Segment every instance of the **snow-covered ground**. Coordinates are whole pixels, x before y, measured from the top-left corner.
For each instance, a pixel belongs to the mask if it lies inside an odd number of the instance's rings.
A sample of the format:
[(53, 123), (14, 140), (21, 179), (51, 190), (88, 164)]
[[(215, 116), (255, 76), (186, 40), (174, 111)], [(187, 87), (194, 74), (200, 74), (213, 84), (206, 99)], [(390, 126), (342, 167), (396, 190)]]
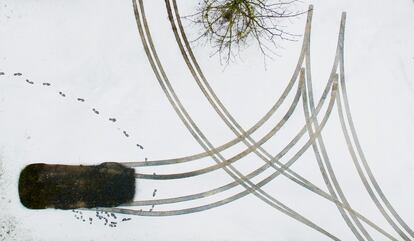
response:
[[(92, 223), (76, 220), (73, 212), (50, 210), (35, 211), (26, 209), (20, 204), (17, 189), (18, 175), (25, 165), (37, 162), (69, 164), (96, 164), (106, 161), (154, 160), (185, 156), (203, 151), (178, 118), (161, 89), (150, 67), (138, 34), (131, 1), (127, 0), (56, 1), (36, 0), (20, 1), (0, 0), (0, 72), (5, 72), (0, 78), (0, 218), (6, 240), (141, 240), (145, 241), (170, 240), (228, 241), (275, 240), (328, 240), (319, 233), (284, 215), (251, 195), (218, 208), (188, 215), (168, 217), (148, 217), (132, 216), (132, 220), (120, 223), (116, 228), (110, 228), (97, 220)], [(367, 0), (325, 1), (301, 2), (298, 7), (306, 10), (308, 3), (314, 5), (311, 45), (313, 82), (317, 98), (321, 93), (329, 75), (335, 52), (341, 12), (347, 11), (345, 42), (345, 69), (352, 112), (360, 140), (374, 173), (387, 196), (409, 226), (414, 227), (414, 196), (412, 189), (414, 170), (414, 44), (414, 1)], [(277, 50), (280, 57), (267, 61), (265, 70), (262, 57), (254, 46), (242, 52), (240, 60), (223, 70), (216, 56), (210, 57), (211, 51), (207, 46), (194, 46), (195, 53), (205, 74), (216, 93), (246, 130), (268, 111), (286, 85), (294, 69), (301, 47), (300, 40), (296, 42), (282, 42), (283, 49)], [(144, 1), (148, 19), (159, 56), (174, 88), (191, 115), (213, 144), (217, 146), (235, 137), (209, 105), (185, 66), (169, 24), (163, 1)], [(335, 109), (324, 133), (326, 146), (339, 180), (353, 207), (396, 236), (373, 204), (359, 178), (347, 150)], [(263, 189), (343, 240), (355, 239), (334, 205), (283, 177), (278, 177)], [(224, 171), (220, 171), (187, 180), (138, 182), (137, 199), (162, 198), (189, 194), (210, 189), (231, 181)], [(263, 147), (275, 155), (304, 124), (303, 113), (299, 107), (285, 127)], [(326, 191), (313, 153), (310, 148), (292, 168)], [(181, 165), (163, 169), (139, 168), (142, 172), (180, 172), (210, 165), (214, 162), (207, 158), (193, 165)], [(251, 153), (236, 166), (245, 173), (263, 163)], [(285, 103), (273, 118), (253, 136), (259, 139), (274, 125), (288, 107)], [(306, 19), (305, 15), (289, 23), (291, 31), (302, 34)], [(198, 2), (180, 0), (182, 15), (191, 13)], [(246, 149), (240, 144), (223, 153), (227, 157)], [(375, 240), (385, 240), (382, 236), (368, 228)], [(95, 217), (95, 213), (83, 211), (84, 216)], [(228, 194), (244, 190), (239, 186)], [(197, 204), (220, 199), (223, 195)], [(157, 197), (152, 197), (153, 189), (157, 189)], [(165, 208), (183, 208), (184, 204)], [(114, 123), (107, 119), (113, 117), (118, 120)], [(289, 104), (293, 98), (292, 93), (287, 100)], [(99, 111), (99, 115), (93, 112), (92, 107)], [(156, 205), (154, 210), (164, 210)], [(85, 103), (76, 99), (85, 98)], [(143, 151), (136, 144), (144, 146)]]

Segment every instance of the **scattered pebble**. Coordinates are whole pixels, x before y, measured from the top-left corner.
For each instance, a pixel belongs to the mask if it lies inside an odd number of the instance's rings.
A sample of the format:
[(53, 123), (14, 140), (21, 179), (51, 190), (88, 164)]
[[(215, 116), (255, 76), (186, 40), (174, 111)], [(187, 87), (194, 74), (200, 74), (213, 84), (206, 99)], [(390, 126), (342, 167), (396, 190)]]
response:
[(50, 86), (52, 84), (45, 82), (41, 84), (44, 86)]
[(16, 76), (22, 76), (22, 73), (17, 72), (12, 75)]
[(86, 100), (82, 98), (77, 98), (77, 101), (84, 102)]
[(30, 84), (34, 84), (34, 82), (27, 79), (25, 81)]
[(152, 197), (156, 197), (155, 196), (157, 192), (157, 189), (154, 189), (153, 194), (152, 192)]
[(127, 137), (129, 137), (129, 134), (125, 131), (123, 131), (123, 134)]
[(116, 122), (116, 118), (109, 118), (110, 121), (115, 122)]
[(0, 72), (0, 75), (5, 75), (5, 73), (4, 72)]
[(92, 109), (95, 114), (99, 114), (99, 111), (98, 111), (94, 108)]
[(66, 97), (66, 95), (62, 92), (60, 90), (59, 95), (61, 95), (62, 97)]
[(142, 145), (138, 144), (135, 145), (140, 148), (142, 151), (144, 149)]

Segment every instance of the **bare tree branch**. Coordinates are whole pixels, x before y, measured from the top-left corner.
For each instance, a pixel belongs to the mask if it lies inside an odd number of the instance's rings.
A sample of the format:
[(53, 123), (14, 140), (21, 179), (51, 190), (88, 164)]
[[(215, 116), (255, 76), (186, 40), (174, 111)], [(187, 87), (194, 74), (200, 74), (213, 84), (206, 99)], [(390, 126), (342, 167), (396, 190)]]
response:
[(252, 41), (256, 43), (260, 51), (263, 55), (264, 59), (269, 58), (271, 59), (273, 55), (277, 55), (275, 50), (278, 48), (277, 40), (296, 41), (299, 36), (284, 30), (280, 20), (288, 18), (294, 18), (307, 12), (300, 11), (291, 11), (290, 7), (300, 0), (281, 1), (283, 0), (201, 0), (196, 13), (184, 17), (194, 23), (202, 26), (203, 31), (194, 41), (198, 41), (202, 39), (207, 39), (211, 46), (216, 49), (212, 55), (219, 54), (221, 63), (229, 64), (240, 51), (246, 47)]

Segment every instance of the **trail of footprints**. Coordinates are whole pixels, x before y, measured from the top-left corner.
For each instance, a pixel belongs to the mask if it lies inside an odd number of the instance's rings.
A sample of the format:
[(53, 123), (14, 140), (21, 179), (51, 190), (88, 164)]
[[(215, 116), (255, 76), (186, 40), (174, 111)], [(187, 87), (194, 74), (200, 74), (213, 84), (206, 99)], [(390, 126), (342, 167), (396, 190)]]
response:
[(91, 225), (95, 223), (103, 223), (103, 225), (113, 228), (117, 227), (120, 223), (128, 221), (132, 220), (128, 217), (120, 219), (113, 213), (104, 211), (97, 211), (96, 210), (94, 218), (87, 214), (92, 214), (88, 211), (85, 215), (82, 211), (78, 210), (72, 210), (73, 214), (76, 219), (82, 221), (80, 222), (88, 223)]
[[(88, 216), (89, 217), (84, 216), (83, 212), (79, 210), (72, 210), (75, 218), (82, 222), (92, 224), (94, 223), (94, 220), (103, 222), (104, 225), (112, 228), (116, 227), (121, 222), (131, 221), (131, 218), (123, 218), (119, 221), (114, 213), (107, 212), (101, 211), (96, 211), (95, 218)], [(96, 108), (92, 108), (92, 112), (96, 115), (101, 115), (100, 111)], [(121, 130), (125, 138), (130, 138), (130, 134), (125, 130)], [(25, 78), (25, 82), (31, 85), (35, 85), (35, 82)], [(117, 122), (117, 118), (111, 117), (107, 120), (113, 123)], [(48, 82), (42, 82), (41, 85), (47, 87), (51, 86), (52, 84)], [(86, 102), (84, 98), (77, 97), (76, 100), (81, 103)], [(61, 97), (65, 98), (66, 94), (60, 90), (58, 93)], [(142, 145), (137, 143), (135, 146), (141, 150), (145, 149)], [(13, 73), (13, 76), (17, 76), (19, 77), (24, 75), (19, 72), (15, 72), (17, 73)], [(157, 189), (154, 189), (152, 195), (153, 199), (157, 193)], [(149, 211), (153, 211), (155, 205), (152, 205)], [(0, 76), (6, 75), (4, 72), (0, 72)], [(145, 161), (149, 160), (145, 156)]]
[[(92, 108), (92, 112), (96, 115), (101, 115), (101, 112), (96, 108)], [(130, 138), (130, 134), (125, 130), (122, 130), (123, 137)], [(58, 93), (60, 97), (64, 98), (67, 97), (66, 93), (62, 92), (64, 91), (59, 91)], [(113, 123), (117, 122), (117, 118), (113, 117), (109, 117), (111, 118), (108, 118), (108, 121)], [(29, 84), (30, 85), (35, 85), (35, 82), (30, 80), (31, 79), (25, 79), (25, 82)], [(86, 102), (85, 98), (83, 98), (77, 97), (76, 100), (77, 101), (80, 103)], [(41, 85), (47, 87), (51, 86), (52, 84), (48, 82), (42, 82)], [(16, 72), (12, 75), (15, 76), (19, 77), (23, 76), (23, 74), (19, 72)], [(137, 143), (136, 146), (138, 149), (143, 150), (144, 148), (142, 145)], [(0, 76), (1, 76), (5, 75), (5, 72), (0, 72)]]
[[(92, 217), (88, 215), (83, 213), (82, 211), (73, 209), (72, 212), (74, 213), (74, 217), (78, 220), (84, 223), (89, 223), (91, 226), (94, 222), (95, 223), (99, 222), (108, 227), (113, 228), (117, 227), (119, 225), (123, 222), (129, 221), (132, 219), (129, 217), (127, 217), (120, 219), (113, 213), (104, 211), (96, 211), (95, 213), (95, 217)], [(154, 189), (152, 195), (153, 199), (155, 197), (157, 193), (157, 189)], [(155, 204), (154, 203), (148, 211), (152, 212), (155, 206)], [(90, 214), (90, 211), (86, 213)], [(142, 209), (139, 210), (142, 211)]]

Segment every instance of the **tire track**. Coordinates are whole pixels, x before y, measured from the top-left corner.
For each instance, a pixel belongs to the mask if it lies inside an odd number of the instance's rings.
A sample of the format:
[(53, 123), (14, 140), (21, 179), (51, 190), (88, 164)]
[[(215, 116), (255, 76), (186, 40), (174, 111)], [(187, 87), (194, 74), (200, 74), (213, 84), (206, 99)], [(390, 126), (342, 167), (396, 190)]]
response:
[[(145, 17), (142, 0), (139, 0), (140, 10), (138, 10), (137, 2), (133, 0), (134, 11), (137, 22), (138, 28), (144, 48), (158, 81), (177, 114), (199, 144), (207, 151), (209, 151), (214, 148), (197, 126), (195, 124), (180, 102), (173, 89), (161, 65), (154, 47), (152, 41), (148, 26)], [(227, 167), (222, 167), (226, 172), (241, 185), (251, 192), (256, 196), (278, 210), (329, 237), (335, 240), (340, 240), (328, 232), (302, 216), (277, 200), (256, 186), (248, 180), (236, 169), (231, 164)], [(212, 158), (218, 163), (224, 161), (224, 157), (217, 153), (213, 153), (217, 155)], [(151, 50), (148, 47), (146, 40), (147, 40)], [(141, 24), (141, 14), (143, 23)], [(143, 30), (143, 29), (145, 29), (145, 35)], [(156, 63), (155, 67), (154, 59)], [(159, 69), (159, 73), (157, 68), (157, 66)]]

